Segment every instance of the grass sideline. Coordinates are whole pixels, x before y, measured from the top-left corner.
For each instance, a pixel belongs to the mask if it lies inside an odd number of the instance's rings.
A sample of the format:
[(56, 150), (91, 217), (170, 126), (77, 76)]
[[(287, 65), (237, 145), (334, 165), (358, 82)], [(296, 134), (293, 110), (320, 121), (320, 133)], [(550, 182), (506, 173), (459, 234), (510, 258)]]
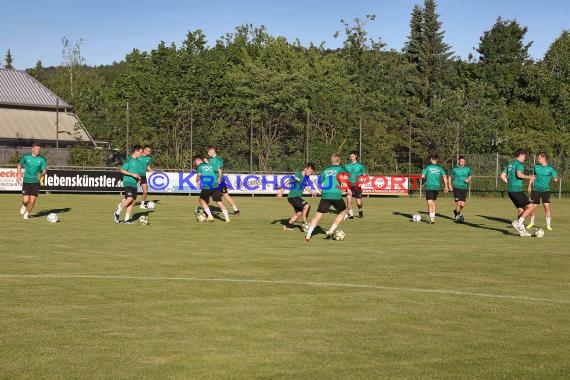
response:
[[(243, 214), (226, 225), (220, 220), (210, 224), (195, 222), (196, 197), (172, 196), (149, 197), (157, 202), (156, 210), (148, 211), (150, 226), (114, 224), (111, 215), (120, 198), (112, 195), (41, 195), (35, 211), (39, 216), (24, 222), (19, 215), (19, 195), (0, 194), (2, 245), (0, 253), (0, 378), (452, 378), (570, 378), (570, 254), (567, 243), (570, 230), (570, 201), (553, 199), (553, 229), (542, 239), (517, 237), (509, 223), (515, 211), (508, 199), (470, 199), (467, 204), (464, 225), (451, 221), (453, 200), (447, 197), (437, 201), (441, 214), (434, 225), (410, 222), (411, 214), (426, 210), (423, 199), (365, 198), (365, 219), (346, 221), (341, 227), (348, 235), (344, 242), (324, 240), (324, 234), (316, 235), (307, 246), (300, 231), (281, 232), (281, 223), (292, 211), (284, 198), (236, 198)], [(52, 225), (45, 220), (48, 212), (58, 212), (61, 222)], [(321, 225), (327, 229), (334, 218), (325, 214)], [(536, 224), (543, 225), (544, 212), (539, 208)], [(318, 199), (311, 199), (314, 213)]]

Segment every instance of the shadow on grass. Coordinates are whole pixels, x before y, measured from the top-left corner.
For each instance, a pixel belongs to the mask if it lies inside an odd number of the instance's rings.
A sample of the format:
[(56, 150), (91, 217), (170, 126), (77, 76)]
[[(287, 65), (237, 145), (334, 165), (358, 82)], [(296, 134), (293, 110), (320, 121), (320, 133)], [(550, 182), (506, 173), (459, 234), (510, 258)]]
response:
[(51, 213), (55, 213), (57, 214), (70, 212), (71, 210), (71, 208), (67, 207), (65, 208), (53, 209), (43, 210), (36, 213), (33, 217), (41, 217), (49, 215)]

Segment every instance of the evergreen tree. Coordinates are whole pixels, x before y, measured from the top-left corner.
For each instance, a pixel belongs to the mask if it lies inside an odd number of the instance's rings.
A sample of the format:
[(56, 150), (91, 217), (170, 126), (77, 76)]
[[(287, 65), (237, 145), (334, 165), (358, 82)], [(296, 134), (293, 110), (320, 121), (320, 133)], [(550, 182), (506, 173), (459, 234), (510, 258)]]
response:
[(477, 52), (480, 54), (479, 61), (484, 64), (521, 64), (529, 60), (528, 50), (532, 44), (532, 41), (525, 45), (523, 41), (528, 27), (521, 27), (515, 20), (503, 20), (500, 16), (490, 30), (485, 32), (480, 38), (480, 43)]
[(13, 59), (10, 48), (9, 48), (5, 57), (5, 66), (3, 66), (7, 69), (14, 69), (13, 63)]
[(419, 5), (415, 5), (411, 15), (410, 26), (410, 34), (403, 50), (409, 62), (416, 65), (420, 71), (423, 65), (421, 59), (423, 31), (423, 19), (422, 10)]

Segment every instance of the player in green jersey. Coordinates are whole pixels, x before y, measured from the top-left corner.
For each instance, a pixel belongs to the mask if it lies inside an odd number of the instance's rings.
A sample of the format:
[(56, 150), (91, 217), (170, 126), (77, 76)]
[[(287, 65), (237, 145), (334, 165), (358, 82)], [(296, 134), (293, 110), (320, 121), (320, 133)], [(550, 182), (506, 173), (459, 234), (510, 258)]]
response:
[[(323, 214), (328, 212), (331, 206), (332, 206), (339, 212), (334, 221), (330, 229), (326, 231), (326, 238), (331, 238), (338, 227), (344, 219), (346, 212), (346, 206), (342, 198), (342, 188), (348, 181), (349, 174), (344, 167), (340, 165), (341, 159), (341, 155), (336, 153), (331, 156), (331, 164), (322, 170), (319, 179), (319, 184), (322, 191), (322, 197), (319, 203), (316, 215), (313, 218), (304, 240), (309, 244), (312, 233), (320, 220)], [(346, 191), (350, 192), (349, 186)]]
[(530, 215), (530, 224), (525, 228), (529, 229), (533, 227), (536, 215), (536, 209), (542, 200), (543, 206), (544, 206), (547, 229), (552, 231), (551, 222), (550, 193), (550, 181), (558, 182), (558, 173), (548, 162), (549, 157), (546, 153), (542, 152), (537, 155), (538, 165), (534, 166), (533, 174), (536, 176), (535, 179), (530, 181), (528, 187), (528, 192), (531, 193), (531, 198), (535, 206)]
[(211, 196), (222, 212), (226, 223), (230, 223), (228, 212), (222, 201), (221, 193), (219, 187), (219, 182), (218, 169), (210, 163), (204, 161), (202, 157), (198, 156), (194, 158), (194, 163), (196, 167), (196, 184), (201, 190), (199, 198), (199, 205), (203, 208), (207, 215), (206, 221), (213, 222), (214, 218), (209, 207), (209, 200)]
[(133, 208), (137, 195), (137, 184), (140, 180), (141, 176), (140, 175), (141, 170), (139, 158), (143, 150), (140, 145), (135, 145), (129, 159), (125, 159), (125, 163), (121, 166), (120, 171), (123, 175), (124, 197), (123, 201), (118, 206), (114, 214), (114, 219), (115, 223), (119, 223), (121, 211), (126, 208), (124, 223), (128, 224), (132, 223), (131, 217)]
[(436, 204), (437, 197), (441, 188), (441, 180), (443, 180), (444, 186), (444, 192), (447, 193), (450, 187), (448, 181), (445, 170), (441, 166), (437, 164), (438, 158), (437, 154), (434, 153), (430, 155), (430, 163), (422, 171), (422, 179), (425, 181), (427, 206), (430, 219), (430, 224), (435, 224)]
[(153, 171), (150, 165), (153, 159), (152, 154), (152, 147), (149, 145), (145, 145), (142, 153), (139, 158), (141, 170), (140, 174), (141, 176), (140, 184), (143, 191), (140, 207), (142, 209), (146, 209), (146, 202), (148, 195), (148, 186), (146, 174), (147, 172), (151, 172)]
[(221, 185), (220, 191), (223, 196), (231, 205), (234, 211), (234, 216), (240, 216), (240, 211), (237, 205), (232, 198), (228, 192), (228, 187), (223, 181), (223, 170), (224, 164), (223, 160), (217, 153), (217, 148), (212, 145), (207, 147), (207, 152), (209, 157), (208, 162), (213, 165), (216, 169), (218, 173), (218, 181)]
[[(16, 179), (18, 183), (22, 182), (23, 177), (22, 190), (22, 205), (20, 211), (20, 213), (25, 220), (29, 219), (29, 215), (34, 208), (39, 192), (41, 181), (46, 173), (47, 165), (46, 160), (41, 154), (41, 148), (39, 144), (34, 143), (31, 149), (31, 153), (23, 155), (18, 164)], [(22, 168), (26, 169), (25, 170), (22, 176)]]
[[(304, 224), (307, 222), (309, 213), (311, 207), (309, 203), (302, 198), (305, 189), (315, 196), (318, 194), (311, 186), (311, 181), (308, 177), (313, 174), (315, 168), (312, 163), (307, 163), (302, 171), (294, 173), (292, 178), (287, 179), (283, 186), (289, 188), (288, 201), (294, 210), (293, 214), (288, 221), (283, 227), (284, 232), (292, 230), (296, 221), (301, 217)], [(286, 188), (279, 188), (276, 196), (281, 198)]]
[(348, 210), (347, 213), (347, 219), (353, 219), (354, 217), (352, 206), (352, 198), (355, 197), (358, 210), (359, 218), (363, 218), (363, 212), (362, 191), (360, 186), (357, 181), (358, 178), (366, 174), (366, 170), (363, 164), (358, 161), (358, 153), (355, 149), (348, 154), (349, 162), (344, 165), (345, 169), (350, 173), (351, 192), (347, 194), (346, 202)]
[(534, 180), (535, 176), (533, 175), (524, 175), (524, 162), (526, 158), (526, 152), (522, 149), (517, 149), (514, 154), (515, 159), (505, 167), (500, 176), (501, 180), (507, 184), (508, 195), (514, 205), (517, 209), (517, 215), (518, 219), (513, 221), (512, 225), (518, 232), (520, 236), (531, 236), (526, 230), (524, 224), (524, 220), (531, 213), (535, 206), (529, 199), (527, 195), (523, 191), (523, 180), (525, 179)]
[(463, 219), (462, 211), (465, 206), (469, 185), (472, 179), (472, 172), (470, 167), (465, 165), (466, 164), (466, 160), (464, 156), (458, 156), (457, 165), (450, 172), (448, 181), (450, 188), (453, 192), (455, 203), (454, 215), (456, 221), (462, 221)]

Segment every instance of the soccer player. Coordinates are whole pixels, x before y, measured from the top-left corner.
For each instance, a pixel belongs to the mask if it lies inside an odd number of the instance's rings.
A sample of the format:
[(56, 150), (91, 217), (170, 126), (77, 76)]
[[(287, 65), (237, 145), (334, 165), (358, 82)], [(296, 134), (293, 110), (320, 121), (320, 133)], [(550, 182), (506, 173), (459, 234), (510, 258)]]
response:
[(132, 211), (137, 195), (137, 184), (140, 180), (141, 164), (138, 158), (141, 156), (143, 149), (140, 145), (135, 145), (129, 159), (127, 158), (119, 171), (123, 174), (124, 198), (117, 208), (114, 214), (114, 219), (115, 223), (119, 223), (120, 219), (120, 215), (123, 209), (126, 209), (124, 223), (128, 224), (132, 223), (131, 217)]
[(143, 191), (140, 207), (142, 209), (146, 209), (146, 202), (148, 194), (148, 186), (146, 174), (148, 172), (152, 172), (152, 169), (150, 165), (153, 159), (152, 154), (152, 147), (149, 145), (145, 145), (142, 153), (140, 157), (139, 157), (141, 172), (139, 173), (141, 177), (140, 184)]
[(529, 229), (533, 227), (536, 215), (536, 210), (542, 199), (543, 206), (544, 206), (547, 229), (552, 231), (551, 222), (550, 193), (550, 181), (558, 182), (558, 173), (548, 162), (549, 157), (546, 153), (542, 152), (537, 155), (538, 165), (535, 165), (533, 172), (536, 177), (535, 179), (530, 181), (528, 187), (528, 192), (531, 193), (531, 198), (535, 206), (530, 215), (530, 224), (525, 228)]
[(524, 224), (525, 219), (533, 210), (535, 206), (529, 199), (527, 195), (523, 191), (523, 180), (528, 179), (532, 181), (535, 179), (535, 175), (524, 175), (524, 163), (526, 156), (526, 152), (522, 149), (517, 149), (514, 154), (515, 159), (505, 167), (500, 176), (501, 180), (507, 184), (508, 195), (518, 212), (518, 219), (512, 222), (513, 227), (518, 231), (519, 235), (523, 237), (532, 235), (526, 231)]
[[(328, 212), (332, 205), (339, 213), (336, 217), (330, 229), (326, 231), (326, 238), (331, 238), (338, 227), (344, 219), (346, 212), (346, 206), (342, 198), (342, 188), (345, 187), (348, 180), (349, 174), (344, 167), (340, 165), (341, 159), (341, 155), (336, 153), (331, 156), (331, 165), (324, 168), (319, 177), (319, 184), (322, 191), (322, 197), (319, 203), (316, 215), (313, 218), (304, 240), (309, 244), (313, 232), (321, 218), (323, 214)], [(352, 191), (348, 187), (347, 192)]]
[[(302, 217), (303, 223), (306, 223), (311, 207), (309, 203), (302, 198), (305, 188), (315, 197), (318, 193), (311, 188), (309, 176), (313, 174), (315, 168), (312, 163), (307, 163), (302, 171), (294, 173), (293, 178), (288, 179), (284, 184), (285, 186), (289, 188), (288, 201), (290, 203), (294, 210), (293, 214), (286, 225), (282, 226), (284, 231), (288, 231), (292, 230), (296, 221)], [(278, 197), (282, 197), (285, 189), (280, 187), (277, 194)]]
[(194, 158), (194, 163), (196, 167), (196, 184), (201, 190), (199, 198), (199, 205), (203, 208), (207, 215), (206, 221), (213, 222), (214, 218), (209, 207), (209, 200), (211, 196), (223, 213), (226, 223), (230, 223), (230, 220), (228, 212), (222, 201), (221, 191), (219, 189), (219, 178), (218, 169), (211, 163), (207, 163), (200, 157), (198, 156)]
[(217, 153), (217, 149), (214, 145), (207, 146), (207, 151), (209, 158), (208, 162), (215, 167), (218, 174), (217, 182), (222, 185), (221, 189), (221, 193), (226, 200), (231, 204), (234, 211), (234, 216), (240, 216), (240, 211), (233, 199), (229, 194), (227, 185), (223, 181), (223, 160)]
[(437, 197), (441, 188), (441, 180), (443, 179), (445, 194), (449, 191), (448, 179), (444, 170), (441, 166), (437, 164), (438, 158), (437, 154), (434, 153), (430, 155), (430, 163), (422, 171), (422, 179), (424, 179), (426, 184), (426, 198), (430, 220), (430, 224), (435, 224), (436, 204)]
[(348, 210), (347, 215), (347, 219), (353, 219), (354, 217), (352, 205), (352, 198), (355, 197), (358, 210), (359, 218), (363, 218), (363, 212), (362, 208), (363, 204), (362, 199), (362, 191), (360, 186), (357, 182), (358, 177), (362, 176), (366, 174), (366, 170), (363, 164), (358, 161), (358, 153), (355, 149), (348, 154), (349, 162), (344, 165), (345, 169), (350, 173), (351, 192), (347, 193), (346, 201)]
[(462, 211), (465, 206), (468, 190), (468, 186), (472, 179), (472, 172), (470, 167), (465, 165), (466, 161), (465, 156), (459, 156), (458, 158), (457, 165), (449, 172), (449, 180), (450, 188), (453, 192), (455, 203), (454, 215), (456, 221), (462, 220)]
[[(21, 214), (25, 220), (29, 219), (29, 215), (34, 207), (38, 196), (41, 181), (46, 173), (47, 165), (46, 160), (41, 154), (41, 148), (39, 144), (34, 143), (31, 148), (31, 153), (23, 155), (18, 164), (17, 169), (17, 174), (16, 179), (18, 183), (22, 182), (22, 178), (23, 176), (22, 191), (22, 205), (20, 211)], [(25, 168), (24, 174), (22, 176), (22, 167)]]

